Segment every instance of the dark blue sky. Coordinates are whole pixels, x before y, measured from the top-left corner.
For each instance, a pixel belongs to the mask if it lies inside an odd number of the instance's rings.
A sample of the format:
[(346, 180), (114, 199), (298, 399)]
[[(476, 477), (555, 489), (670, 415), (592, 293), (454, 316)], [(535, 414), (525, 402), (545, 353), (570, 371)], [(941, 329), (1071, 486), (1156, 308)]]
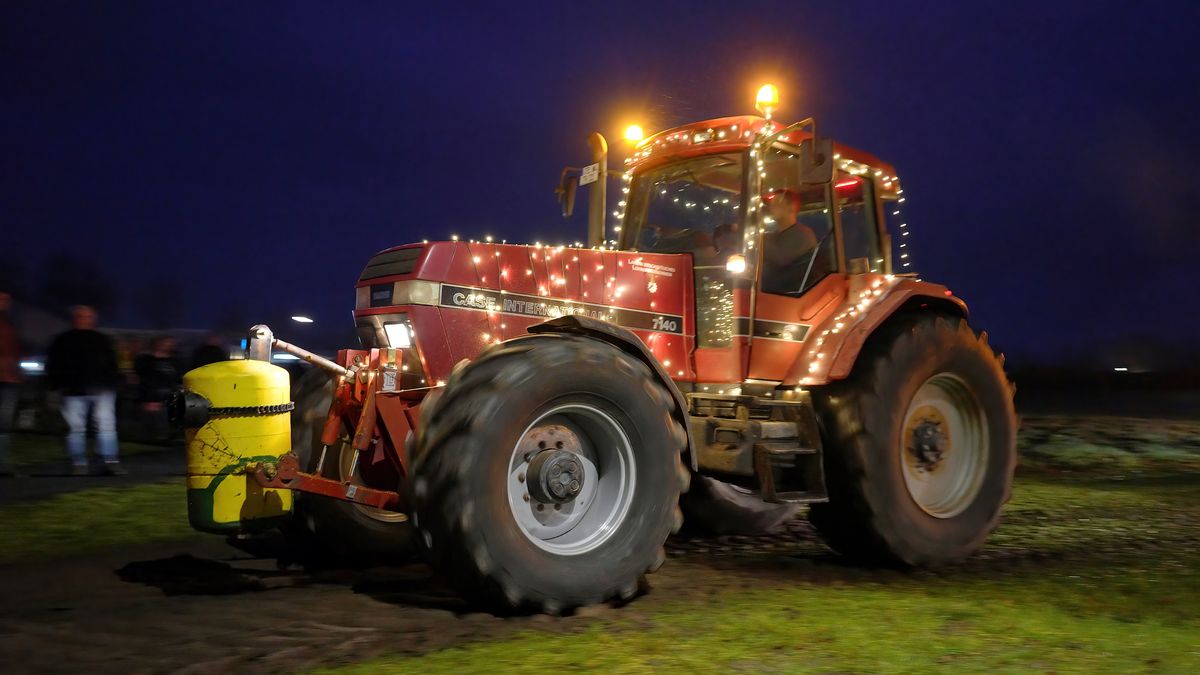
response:
[(137, 323), (139, 285), (172, 282), (183, 287), (187, 325), (208, 325), (235, 307), (251, 321), (305, 311), (325, 325), (350, 322), (354, 280), (371, 252), (409, 240), (490, 234), (512, 240), (582, 240), (584, 223), (561, 221), (552, 190), (561, 166), (584, 162), (586, 133), (599, 129), (614, 138), (627, 120), (655, 129), (704, 118), (751, 112), (755, 85), (769, 78), (784, 90), (783, 119), (816, 114), (827, 134), (893, 162), (904, 182), (916, 269), (963, 295), (995, 341), (1017, 352), (1052, 354), (1131, 333), (1161, 334), (1177, 341), (1200, 340), (1195, 257), (1200, 249), (1195, 160), (1200, 154), (1200, 56), (1195, 52), (1200, 3), (1013, 2), (843, 3), (422, 3), (4, 3), (0, 16), (0, 264), (22, 264), (31, 279), (52, 252), (90, 258), (119, 283), (122, 322)]

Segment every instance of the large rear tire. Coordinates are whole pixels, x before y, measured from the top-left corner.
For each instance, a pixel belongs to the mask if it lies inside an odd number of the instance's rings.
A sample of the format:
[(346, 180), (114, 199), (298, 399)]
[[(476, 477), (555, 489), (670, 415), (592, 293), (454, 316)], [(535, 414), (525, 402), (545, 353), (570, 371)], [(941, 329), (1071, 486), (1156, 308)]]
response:
[(424, 406), (414, 465), (414, 521), (437, 570), (447, 574), (455, 587), (470, 599), (495, 608), (558, 612), (615, 598), (630, 599), (638, 592), (644, 573), (655, 571), (664, 561), (664, 540), (683, 523), (677, 500), (689, 477), (680, 459), (687, 437), (673, 415), (675, 403), (644, 363), (609, 344), (584, 337), (549, 334), (520, 338), (485, 350), (476, 360), (455, 370), (440, 397)]
[(1016, 458), (1016, 420), (1010, 383), (984, 335), (977, 335), (962, 318), (937, 315), (902, 317), (885, 326), (868, 341), (850, 378), (814, 392), (813, 398), (826, 438), (825, 463), (830, 502), (811, 506), (809, 519), (832, 549), (859, 562), (934, 567), (963, 560), (979, 548), (998, 523), (1001, 507), (1009, 499)]
[[(302, 544), (307, 551), (331, 562), (365, 565), (393, 562), (412, 555), (415, 551), (412, 538), (412, 529), (405, 514), (390, 512), (326, 497), (297, 493), (293, 519), (284, 532), (297, 544)], [(320, 437), (333, 395), (333, 381), (324, 371), (314, 368), (299, 377), (292, 393), (296, 408), (292, 418), (292, 446), (302, 468), (308, 472), (316, 472), (321, 452)], [(350, 469), (354, 452), (347, 442), (328, 447), (321, 473), (325, 476), (344, 480)], [(374, 485), (383, 489), (396, 489), (397, 485)], [(361, 476), (356, 476), (355, 483), (362, 484)]]

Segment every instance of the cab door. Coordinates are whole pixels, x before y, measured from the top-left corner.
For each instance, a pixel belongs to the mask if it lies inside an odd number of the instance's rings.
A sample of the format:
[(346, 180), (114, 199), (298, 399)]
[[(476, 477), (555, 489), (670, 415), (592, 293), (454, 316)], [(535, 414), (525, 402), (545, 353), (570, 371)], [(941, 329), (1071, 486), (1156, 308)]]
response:
[[(881, 273), (885, 270), (885, 259), (880, 245), (878, 205), (870, 178), (839, 172), (831, 183), (817, 188), (797, 188), (770, 186), (770, 172), (763, 178), (767, 189), (797, 190), (802, 198), (794, 227), (806, 228), (813, 236), (781, 236), (772, 231), (763, 234), (750, 324), (751, 344), (748, 373), (749, 380), (781, 382), (799, 358), (811, 358), (802, 351), (812, 329), (842, 307), (855, 277)], [(801, 259), (804, 272), (784, 263), (792, 259)], [(795, 250), (816, 239), (816, 250)], [(764, 227), (778, 231), (778, 224), (764, 222)]]

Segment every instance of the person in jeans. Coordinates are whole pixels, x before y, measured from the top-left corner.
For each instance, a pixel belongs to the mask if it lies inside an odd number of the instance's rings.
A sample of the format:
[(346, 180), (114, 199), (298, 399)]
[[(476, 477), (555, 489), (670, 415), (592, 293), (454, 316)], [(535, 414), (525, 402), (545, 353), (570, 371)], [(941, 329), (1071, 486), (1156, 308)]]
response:
[(120, 381), (114, 344), (108, 336), (95, 330), (96, 314), (92, 307), (76, 306), (71, 309), (73, 328), (57, 336), (50, 347), (46, 367), (49, 387), (62, 395), (62, 413), (69, 427), (66, 444), (76, 475), (85, 475), (90, 471), (85, 447), (89, 419), (94, 420), (97, 434), (97, 452), (103, 461), (101, 472), (110, 475), (118, 475), (126, 473), (119, 463), (115, 413), (116, 389)]
[(0, 477), (11, 477), (15, 473), (9, 456), (10, 444), (10, 434), (15, 414), (20, 380), (19, 359), (19, 346), (16, 332), (9, 318), (11, 298), (8, 293), (0, 291)]

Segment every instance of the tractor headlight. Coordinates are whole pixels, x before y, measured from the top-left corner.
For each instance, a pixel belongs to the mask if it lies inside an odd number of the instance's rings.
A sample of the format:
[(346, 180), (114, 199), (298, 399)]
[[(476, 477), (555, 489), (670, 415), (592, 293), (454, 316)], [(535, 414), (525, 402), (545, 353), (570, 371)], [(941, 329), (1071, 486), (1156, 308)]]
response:
[(412, 345), (410, 332), (406, 324), (400, 323), (388, 323), (384, 325), (384, 329), (388, 342), (388, 346), (392, 348), (410, 348)]
[(734, 274), (741, 274), (745, 272), (747, 266), (745, 257), (739, 254), (728, 256), (726, 263), (726, 270)]

